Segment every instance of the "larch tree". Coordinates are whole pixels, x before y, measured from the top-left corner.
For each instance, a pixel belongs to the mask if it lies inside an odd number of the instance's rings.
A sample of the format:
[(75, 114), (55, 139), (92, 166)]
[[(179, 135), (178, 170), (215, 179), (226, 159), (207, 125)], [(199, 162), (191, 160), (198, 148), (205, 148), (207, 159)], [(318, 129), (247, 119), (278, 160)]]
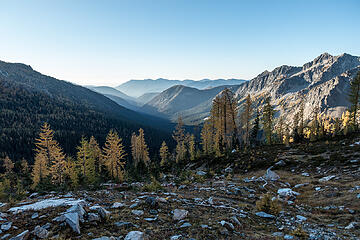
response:
[(124, 170), (125, 162), (124, 160), (126, 155), (123, 144), (122, 145), (122, 140), (114, 130), (110, 130), (106, 138), (105, 147), (104, 145), (103, 151), (103, 155), (104, 163), (107, 167), (109, 173), (111, 177), (118, 181), (123, 181), (124, 175)]
[(275, 111), (273, 106), (271, 104), (271, 98), (269, 95), (265, 100), (265, 105), (263, 109), (263, 118), (262, 118), (264, 129), (267, 144), (271, 145), (273, 142), (272, 136), (273, 132), (273, 127)]
[(318, 139), (320, 130), (319, 123), (319, 108), (317, 107), (315, 107), (313, 111), (313, 119), (310, 125), (310, 141), (316, 141)]
[(100, 175), (102, 166), (102, 161), (101, 157), (102, 153), (98, 143), (93, 135), (91, 137), (88, 144), (89, 150), (89, 156), (88, 160), (86, 164), (88, 175), (88, 179), (90, 183), (95, 183), (98, 179)]
[(349, 110), (350, 110), (352, 119), (352, 123), (356, 129), (358, 128), (357, 119), (358, 111), (360, 103), (360, 70), (355, 77), (350, 83), (350, 88), (349, 99), (351, 106)]
[(50, 175), (53, 183), (56, 184), (63, 184), (64, 180), (65, 162), (65, 155), (62, 150), (58, 143), (54, 138), (54, 131), (51, 129), (49, 124), (45, 122), (41, 128), (39, 136), (36, 140), (35, 144), (36, 148), (35, 160), (33, 169), (32, 173), (33, 183), (33, 188), (37, 186), (39, 183)]
[(213, 152), (213, 137), (214, 139), (213, 133), (214, 129), (213, 131), (212, 121), (209, 119), (207, 119), (204, 124), (201, 133), (201, 141), (202, 149), (204, 154), (207, 155)]
[(173, 132), (173, 138), (176, 142), (177, 143), (176, 148), (176, 161), (177, 163), (184, 160), (186, 156), (187, 152), (185, 138), (185, 130), (183, 126), (183, 122), (181, 117), (179, 116), (175, 130)]
[(144, 131), (141, 127), (139, 130), (139, 135), (136, 135), (134, 132), (131, 139), (132, 149), (132, 154), (134, 162), (135, 167), (139, 165), (138, 164), (142, 161), (147, 167), (149, 164), (150, 159), (149, 156), (148, 147), (145, 140)]
[(5, 169), (5, 173), (6, 175), (10, 175), (13, 174), (14, 164), (11, 159), (7, 156), (6, 156), (3, 161), (5, 162), (3, 162), (3, 166)]
[(225, 149), (228, 149), (239, 146), (238, 139), (238, 129), (236, 121), (237, 115), (237, 102), (233, 94), (230, 89), (226, 88), (222, 92), (218, 94), (213, 101), (210, 118), (213, 122), (214, 130), (214, 149), (217, 156), (221, 155)]
[(245, 145), (249, 146), (250, 144), (250, 142), (251, 120), (253, 112), (252, 102), (250, 94), (246, 97), (246, 99), (243, 105), (243, 110), (241, 114), (241, 119), (244, 132), (243, 138)]
[(82, 176), (85, 180), (87, 177), (87, 169), (86, 164), (89, 160), (90, 156), (89, 143), (87, 139), (83, 136), (82, 137), (80, 141), (80, 145), (77, 148), (78, 152), (77, 153), (77, 165), (80, 170), (81, 177)]
[(195, 136), (192, 134), (187, 134), (186, 137), (187, 145), (190, 158), (190, 160), (195, 160), (196, 155), (195, 142)]
[(160, 159), (161, 157), (160, 166), (162, 167), (166, 166), (166, 165), (168, 162), (169, 157), (169, 153), (168, 148), (165, 141), (163, 141), (161, 147), (159, 151)]
[(277, 131), (278, 139), (280, 144), (284, 143), (284, 138), (286, 125), (284, 121), (284, 117), (282, 116), (280, 116), (278, 120), (277, 127)]

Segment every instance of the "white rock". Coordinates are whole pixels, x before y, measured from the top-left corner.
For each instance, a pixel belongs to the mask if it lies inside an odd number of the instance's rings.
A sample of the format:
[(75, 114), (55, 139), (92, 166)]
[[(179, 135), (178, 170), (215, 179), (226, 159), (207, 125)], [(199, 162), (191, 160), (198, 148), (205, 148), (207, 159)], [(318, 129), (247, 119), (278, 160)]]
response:
[(181, 239), (182, 235), (175, 235), (171, 237), (170, 240), (177, 240)]
[(272, 181), (276, 181), (280, 179), (279, 175), (277, 174), (269, 168), (270, 169), (267, 169), (266, 173), (263, 177), (267, 180)]
[(29, 230), (27, 230), (14, 237), (10, 238), (10, 240), (23, 240), (27, 239), (30, 233), (29, 234)]
[(330, 175), (332, 176), (327, 176), (320, 179), (318, 180), (321, 182), (325, 182), (330, 180), (336, 177), (335, 175)]
[(64, 214), (66, 223), (71, 227), (73, 231), (79, 234), (80, 234), (80, 230), (79, 217), (78, 213), (72, 212), (73, 213), (68, 213)]
[(196, 174), (200, 176), (205, 176), (206, 174), (206, 172), (202, 171), (197, 171)]
[(58, 199), (54, 198), (49, 198), (51, 199), (46, 199), (41, 201), (30, 204), (17, 207), (10, 208), (8, 211), (15, 213), (13, 214), (17, 213), (30, 210), (37, 211), (43, 209), (52, 207), (67, 206), (72, 206), (77, 204), (84, 203), (84, 200), (82, 200), (71, 198)]
[(39, 238), (43, 239), (48, 238), (49, 233), (45, 228), (38, 226), (36, 226), (32, 232), (32, 234), (38, 237)]
[(140, 216), (144, 214), (144, 211), (142, 210), (132, 210), (131, 212), (135, 215)]
[(311, 174), (305, 172), (301, 174), (302, 176), (309, 177), (310, 175)]
[(299, 221), (303, 222), (301, 221), (305, 221), (308, 219), (306, 217), (299, 215), (296, 216), (296, 217)]
[(260, 217), (267, 218), (275, 218), (275, 216), (264, 212), (258, 212), (254, 214), (258, 216)]
[(181, 220), (185, 218), (188, 214), (188, 211), (183, 209), (175, 209), (173, 213), (173, 220)]
[(278, 192), (279, 197), (294, 197), (299, 195), (301, 194), (294, 191), (289, 188), (281, 188), (283, 189), (278, 189), (277, 194)]
[(8, 222), (6, 223), (5, 223), (1, 225), (1, 229), (2, 231), (6, 231), (10, 229), (12, 225), (12, 222)]
[(145, 235), (145, 233), (138, 231), (132, 231), (130, 232), (126, 235), (126, 236), (124, 240), (143, 240), (147, 239)]
[(125, 204), (118, 202), (117, 202), (113, 203), (114, 204), (110, 207), (113, 208), (122, 208), (126, 206)]

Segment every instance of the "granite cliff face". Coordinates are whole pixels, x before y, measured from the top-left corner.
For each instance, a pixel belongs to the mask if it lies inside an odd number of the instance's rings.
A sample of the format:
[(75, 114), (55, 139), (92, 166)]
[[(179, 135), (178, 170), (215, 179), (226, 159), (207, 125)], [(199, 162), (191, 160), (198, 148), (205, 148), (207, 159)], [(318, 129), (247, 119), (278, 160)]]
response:
[(339, 117), (349, 107), (348, 97), (349, 85), (351, 80), (360, 69), (360, 57), (344, 54), (337, 56), (333, 56), (327, 53), (324, 53), (301, 67), (297, 67), (284, 65), (276, 68), (272, 71), (264, 71), (256, 77), (239, 85), (223, 86), (204, 90), (200, 90), (182, 86), (175, 86), (164, 91), (147, 103), (144, 107), (150, 113), (155, 114), (159, 114), (174, 121), (181, 114), (186, 124), (197, 124), (202, 122), (204, 118), (208, 116), (212, 103), (212, 99), (226, 87), (233, 91), (238, 101), (240, 109), (245, 97), (249, 94), (253, 97), (255, 107), (261, 108), (264, 97), (269, 94), (272, 98), (272, 102), (275, 106), (277, 111), (277, 115), (282, 114), (290, 124), (294, 114), (299, 108), (301, 101), (305, 101), (305, 119), (311, 119), (315, 108), (319, 108), (321, 113), (334, 117)]
[(276, 68), (272, 72), (265, 71), (250, 81), (239, 86), (235, 93), (240, 103), (247, 94), (251, 94), (257, 101), (259, 107), (262, 98), (267, 94), (271, 95), (273, 102), (280, 114), (285, 113), (286, 120), (291, 120), (293, 115), (298, 109), (300, 101), (305, 101), (305, 118), (311, 119), (314, 108), (319, 108), (321, 113), (324, 113), (333, 117), (338, 117), (349, 105), (347, 98), (350, 81), (360, 69), (360, 58), (348, 54), (344, 54), (337, 56), (333, 56), (327, 53), (324, 53), (312, 61), (305, 64), (301, 67), (283, 66)]

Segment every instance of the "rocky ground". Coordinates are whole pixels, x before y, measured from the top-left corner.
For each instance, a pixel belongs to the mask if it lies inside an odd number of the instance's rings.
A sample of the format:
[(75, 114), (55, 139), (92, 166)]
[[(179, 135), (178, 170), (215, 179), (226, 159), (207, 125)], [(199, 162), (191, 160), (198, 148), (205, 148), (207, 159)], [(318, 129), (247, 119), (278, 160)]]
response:
[[(1, 230), (0, 239), (128, 239), (296, 239), (360, 239), (360, 141), (356, 139), (349, 141), (327, 142), (308, 145), (280, 146), (255, 150), (248, 154), (237, 154), (219, 164), (209, 161), (206, 165), (202, 162), (192, 164), (179, 176), (164, 176), (161, 185), (153, 184), (144, 186), (144, 183), (134, 183), (127, 185), (104, 185), (102, 190), (94, 191), (80, 191), (61, 194), (53, 192), (43, 195), (33, 193), (24, 201), (14, 204), (2, 204), (0, 219)], [(276, 207), (264, 212), (260, 207), (266, 193), (270, 193), (270, 201)]]

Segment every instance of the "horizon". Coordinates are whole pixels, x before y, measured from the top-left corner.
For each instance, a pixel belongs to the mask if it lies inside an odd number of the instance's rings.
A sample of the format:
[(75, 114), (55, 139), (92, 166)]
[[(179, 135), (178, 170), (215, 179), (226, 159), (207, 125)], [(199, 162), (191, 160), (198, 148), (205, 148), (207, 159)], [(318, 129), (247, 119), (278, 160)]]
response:
[(5, 10), (0, 17), (2, 37), (0, 44), (1, 57), (4, 61), (23, 63), (44, 74), (80, 85), (110, 86), (114, 87), (130, 80), (157, 79), (161, 78), (170, 80), (237, 79), (250, 80), (266, 70), (270, 71), (281, 65), (301, 66), (325, 52), (335, 56), (346, 53), (356, 56), (360, 55), (356, 41), (360, 36), (355, 30), (360, 22), (356, 11), (360, 6), (360, 2), (352, 0), (339, 3), (335, 1), (265, 1), (248, 2), (228, 1), (223, 2), (205, 1), (146, 1), (109, 1), (105, 3), (90, 1), (68, 1), (50, 2), (40, 0), (31, 3), (24, 1), (5, 1), (2, 5)]

